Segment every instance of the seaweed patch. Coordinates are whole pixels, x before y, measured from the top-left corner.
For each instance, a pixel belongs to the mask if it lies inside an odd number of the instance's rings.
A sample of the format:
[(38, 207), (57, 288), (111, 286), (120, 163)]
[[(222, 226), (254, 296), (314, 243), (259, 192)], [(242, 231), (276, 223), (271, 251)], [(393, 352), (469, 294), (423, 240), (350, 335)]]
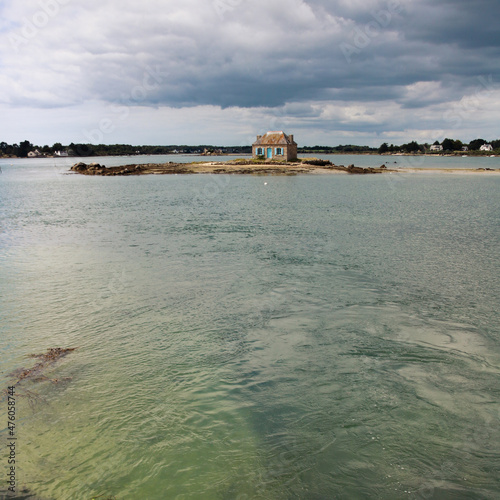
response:
[(63, 380), (68, 380), (67, 378), (63, 379), (49, 378), (45, 373), (48, 369), (58, 361), (69, 353), (74, 351), (78, 348), (49, 348), (46, 353), (29, 355), (31, 356), (28, 357), (40, 359), (32, 368), (21, 368), (10, 374), (18, 380), (14, 385), (18, 385), (24, 380), (28, 379), (34, 382), (47, 381), (54, 383), (58, 383)]
[[(9, 375), (17, 380), (9, 385), (11, 387), (18, 387), (23, 383), (28, 381), (35, 383), (47, 381), (53, 384), (70, 381), (72, 377), (58, 378), (51, 378), (47, 373), (50, 368), (62, 358), (78, 348), (58, 348), (49, 348), (46, 353), (29, 355), (30, 358), (34, 358), (38, 360), (32, 367), (28, 368), (23, 367), (16, 370)], [(30, 405), (33, 409), (35, 403), (43, 403), (44, 399), (40, 395), (24, 386), (22, 386), (22, 392), (17, 391), (17, 396), (27, 398)], [(2, 393), (7, 394), (7, 389), (4, 389)]]

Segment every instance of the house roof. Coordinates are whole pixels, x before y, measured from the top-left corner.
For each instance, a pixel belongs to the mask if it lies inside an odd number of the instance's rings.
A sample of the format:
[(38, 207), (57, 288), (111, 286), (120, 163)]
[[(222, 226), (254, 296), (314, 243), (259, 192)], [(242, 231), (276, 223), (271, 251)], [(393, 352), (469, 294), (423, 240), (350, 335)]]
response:
[(264, 135), (258, 138), (256, 142), (252, 145), (296, 145), (295, 141), (293, 140), (293, 136), (289, 136), (282, 131), (269, 131)]

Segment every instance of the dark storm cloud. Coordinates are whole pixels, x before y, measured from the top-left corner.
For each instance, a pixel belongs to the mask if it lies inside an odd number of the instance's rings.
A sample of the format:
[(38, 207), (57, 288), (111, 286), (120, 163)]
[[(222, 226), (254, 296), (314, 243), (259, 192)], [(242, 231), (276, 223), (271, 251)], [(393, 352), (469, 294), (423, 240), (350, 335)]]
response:
[[(494, 36), (494, 18), (500, 7), (491, 4), (488, 16), (484, 16), (487, 2), (481, 2), (477, 5), (459, 1), (449, 1), (438, 4), (426, 1), (416, 2), (311, 2), (299, 2), (309, 18), (307, 23), (292, 14), (283, 19), (279, 8), (268, 13), (268, 18), (261, 26), (257, 9), (249, 2), (243, 2), (214, 25), (187, 28), (164, 25), (164, 39), (129, 40), (128, 45), (146, 45), (143, 50), (162, 67), (163, 80), (155, 92), (150, 92), (141, 104), (180, 106), (212, 104), (228, 107), (280, 106), (286, 102), (329, 98), (337, 100), (378, 100), (393, 99), (408, 107), (425, 106), (432, 102), (459, 98), (477, 83), (475, 79), (481, 75), (499, 76), (498, 43)], [(142, 69), (132, 62), (128, 68), (122, 68), (123, 79), (110, 85), (109, 77), (93, 81), (92, 91), (108, 99), (116, 98), (116, 89), (133, 85), (136, 75)], [(442, 96), (406, 100), (403, 88), (415, 82), (442, 82)], [(126, 42), (124, 58), (130, 53)]]
[[(432, 0), (286, 0), (184, 0), (150, 0), (140, 3), (130, 0), (71, 0), (46, 0), (60, 5), (44, 25), (32, 26), (37, 18), (40, 22), (41, 3), (35, 0), (17, 1), (4, 2), (0, 55), (0, 104), (41, 108), (81, 105), (87, 102), (102, 102), (111, 106), (188, 108), (209, 105), (223, 108), (286, 109), (289, 116), (302, 120), (303, 126), (321, 126), (321, 117), (315, 117), (310, 105), (325, 102), (347, 107), (357, 105), (385, 106), (395, 104), (402, 110), (416, 110), (460, 100), (466, 95), (477, 93), (478, 79), (491, 77), (491, 87), (500, 81), (500, 55), (497, 24), (500, 12), (498, 1)], [(388, 122), (381, 116), (376, 124), (367, 110), (365, 123), (356, 113), (335, 118), (346, 125), (344, 130), (385, 127)], [(29, 23), (32, 35), (26, 35)]]
[(409, 18), (403, 25), (406, 40), (416, 40), (438, 45), (447, 44), (455, 44), (460, 48), (479, 50), (493, 47), (498, 54), (499, 40), (498, 20), (500, 16), (500, 2), (493, 0), (443, 0), (438, 2), (429, 0), (423, 0), (419, 2), (412, 2), (408, 8)]

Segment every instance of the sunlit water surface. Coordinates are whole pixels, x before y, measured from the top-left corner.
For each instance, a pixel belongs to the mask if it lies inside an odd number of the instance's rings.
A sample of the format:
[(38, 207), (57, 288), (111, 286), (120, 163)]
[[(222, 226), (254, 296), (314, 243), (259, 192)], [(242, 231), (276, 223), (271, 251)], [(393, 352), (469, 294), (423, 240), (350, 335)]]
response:
[[(24, 380), (17, 386), (18, 484), (28, 499), (88, 499), (100, 495), (126, 499), (430, 499), (497, 499), (500, 495), (499, 362), (499, 177), (443, 174), (360, 176), (153, 176), (109, 178), (67, 175), (68, 161), (0, 162), (0, 305), (2, 390), (15, 381), (11, 372), (37, 363), (27, 356), (54, 347), (79, 347), (44, 373), (59, 382)], [(2, 440), (6, 441), (6, 399), (1, 400)]]

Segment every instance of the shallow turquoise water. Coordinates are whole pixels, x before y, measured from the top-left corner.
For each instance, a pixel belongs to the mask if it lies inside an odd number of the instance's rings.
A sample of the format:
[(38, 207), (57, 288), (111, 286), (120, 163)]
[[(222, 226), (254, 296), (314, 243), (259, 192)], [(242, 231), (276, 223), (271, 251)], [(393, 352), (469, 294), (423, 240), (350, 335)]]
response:
[(498, 498), (500, 492), (499, 363), (499, 179), (495, 176), (449, 175), (256, 177), (252, 176), (158, 176), (101, 178), (67, 175), (64, 163), (3, 163), (0, 178), (0, 305), (2, 389), (13, 382), (12, 371), (35, 364), (27, 355), (58, 346), (80, 348), (49, 369), (50, 378), (69, 379), (59, 383), (22, 381), (19, 392), (31, 391), (35, 398), (18, 397), (19, 484), (40, 499), (89, 499), (102, 493), (122, 499), (303, 499)]

